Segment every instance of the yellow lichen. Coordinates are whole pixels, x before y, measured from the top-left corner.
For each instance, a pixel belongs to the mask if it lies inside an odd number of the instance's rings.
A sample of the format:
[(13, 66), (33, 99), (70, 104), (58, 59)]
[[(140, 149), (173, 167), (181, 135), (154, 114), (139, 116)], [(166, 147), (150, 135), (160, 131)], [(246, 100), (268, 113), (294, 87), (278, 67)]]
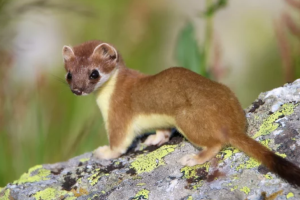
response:
[(98, 172), (101, 170), (99, 169), (94, 170), (97, 171), (95, 173), (91, 175), (88, 179), (91, 185), (94, 186), (96, 183), (97, 185), (97, 183), (101, 177), (105, 175), (105, 174)]
[(139, 174), (145, 172), (150, 172), (162, 165), (165, 165), (163, 158), (164, 157), (175, 150), (175, 147), (178, 145), (165, 145), (152, 152), (145, 155), (141, 155), (136, 158), (136, 160), (131, 163), (131, 168), (135, 169), (138, 175)]
[(94, 197), (88, 198), (88, 200), (92, 200), (96, 198), (97, 197), (99, 196), (96, 194), (94, 195), (92, 196)]
[(245, 186), (241, 189), (239, 190), (241, 191), (248, 195), (250, 192), (250, 188), (249, 188)]
[(288, 156), (286, 154), (282, 153), (280, 153), (276, 152), (277, 155), (283, 157), (281, 158), (286, 158)]
[(273, 177), (269, 174), (265, 174), (264, 177), (268, 179), (273, 179)]
[[(6, 192), (2, 191), (0, 194), (0, 200), (10, 200), (10, 189), (6, 189), (5, 191)], [(5, 193), (1, 194), (3, 192)], [(2, 195), (4, 196), (1, 196)]]
[(137, 186), (144, 186), (146, 184), (144, 183), (138, 183)]
[(277, 111), (272, 114), (266, 119), (265, 119), (260, 127), (259, 131), (253, 136), (253, 138), (257, 138), (257, 137), (269, 134), (275, 130), (279, 127), (279, 124), (274, 122), (279, 118), (279, 117), (283, 115), (287, 116), (292, 114), (294, 112), (294, 108), (299, 104), (287, 103), (282, 105), (281, 109)]
[(90, 160), (90, 158), (83, 158), (79, 160), (79, 161), (83, 163)]
[(18, 184), (34, 182), (45, 180), (49, 180), (50, 179), (46, 177), (51, 174), (51, 171), (43, 168), (42, 165), (38, 165), (29, 169), (28, 173), (25, 173), (21, 176), (19, 180), (14, 181), (14, 184)]
[(193, 167), (186, 166), (182, 168), (181, 167), (181, 172), (185, 175), (183, 176), (185, 179), (194, 178), (198, 178), (197, 171), (197, 170), (201, 168), (205, 168), (205, 171), (208, 172), (210, 166), (210, 162), (206, 162), (206, 163), (199, 165), (191, 166)]
[(192, 196), (188, 196), (187, 200), (193, 200), (193, 197)]
[(235, 186), (229, 189), (232, 191), (233, 191), (237, 189), (238, 187), (239, 186)]
[(197, 182), (197, 184), (195, 184), (192, 186), (193, 190), (197, 190), (198, 188), (203, 186), (204, 182), (203, 180), (199, 180), (201, 181)]
[(260, 164), (260, 162), (259, 162), (253, 158), (249, 158), (246, 162), (241, 164), (236, 167), (236, 169), (237, 171), (241, 169), (246, 169), (244, 168), (249, 169), (256, 167), (258, 167)]
[(33, 195), (34, 196), (36, 200), (41, 200), (39, 199), (46, 200), (55, 200), (60, 198), (60, 197), (65, 195), (69, 193), (65, 191), (59, 190), (52, 188), (47, 188), (44, 190), (40, 191)]
[(74, 200), (78, 198), (74, 196), (72, 197), (70, 196), (64, 199), (65, 200)]
[(294, 197), (294, 194), (291, 192), (289, 192), (286, 196), (287, 199)]
[(136, 194), (134, 198), (132, 198), (132, 200), (147, 199), (149, 199), (149, 191), (145, 189), (141, 190)]

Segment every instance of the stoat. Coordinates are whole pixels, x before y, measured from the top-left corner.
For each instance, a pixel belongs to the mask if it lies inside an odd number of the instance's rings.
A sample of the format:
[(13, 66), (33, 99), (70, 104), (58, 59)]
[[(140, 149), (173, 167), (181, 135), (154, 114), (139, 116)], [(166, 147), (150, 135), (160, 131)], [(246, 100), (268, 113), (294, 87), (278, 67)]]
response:
[(171, 128), (175, 128), (188, 140), (196, 146), (204, 148), (198, 155), (189, 154), (180, 159), (180, 164), (190, 166), (204, 163), (212, 158), (226, 145), (231, 145), (241, 150), (250, 156), (261, 162), (272, 171), (293, 185), (300, 186), (300, 170), (296, 165), (277, 155), (253, 139), (246, 135), (246, 120), (244, 112), (239, 102), (231, 90), (226, 86), (208, 79), (187, 69), (179, 67), (170, 68), (154, 75), (146, 75), (126, 67), (119, 52), (110, 44), (99, 41), (90, 41), (74, 47), (63, 46), (63, 55), (66, 72), (66, 79), (72, 92), (77, 95), (85, 95), (95, 92), (97, 103), (103, 116), (109, 141), (109, 146), (100, 147), (94, 151), (94, 156), (99, 159), (109, 159), (116, 158), (125, 153), (135, 137), (150, 130), (156, 130), (156, 135), (149, 136), (145, 143), (149, 145), (160, 145), (169, 140)]

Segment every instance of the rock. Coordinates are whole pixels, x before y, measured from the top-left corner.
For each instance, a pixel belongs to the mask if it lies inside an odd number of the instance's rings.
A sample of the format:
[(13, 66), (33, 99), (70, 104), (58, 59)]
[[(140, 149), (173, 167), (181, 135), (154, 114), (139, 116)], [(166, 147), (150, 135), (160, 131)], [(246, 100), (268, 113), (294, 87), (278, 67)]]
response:
[[(276, 176), (258, 162), (233, 147), (224, 148), (215, 158), (205, 164), (192, 167), (181, 166), (177, 161), (185, 154), (199, 152), (196, 148), (180, 136), (175, 134), (171, 141), (160, 147), (146, 147), (139, 143), (126, 154), (117, 159), (106, 161), (92, 159), (92, 153), (87, 153), (61, 163), (40, 165), (32, 168), (19, 179), (3, 188), (0, 193), (0, 200), (13, 199), (61, 199), (68, 200), (77, 199), (81, 200), (94, 199), (109, 199), (113, 200), (120, 199), (171, 199), (185, 200), (198, 199), (239, 200), (244, 199), (300, 199), (300, 191)], [(282, 87), (260, 94), (258, 99), (245, 111), (249, 123), (248, 134), (255, 139), (295, 164), (300, 165), (300, 105), (300, 79), (291, 84), (287, 84)]]

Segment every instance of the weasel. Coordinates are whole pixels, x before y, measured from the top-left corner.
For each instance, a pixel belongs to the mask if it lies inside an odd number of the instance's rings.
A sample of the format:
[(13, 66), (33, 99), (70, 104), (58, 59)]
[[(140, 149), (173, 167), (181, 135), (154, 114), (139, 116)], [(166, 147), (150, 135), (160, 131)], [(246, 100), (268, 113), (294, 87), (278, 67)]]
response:
[(169, 140), (171, 128), (175, 128), (189, 141), (196, 146), (204, 148), (198, 155), (188, 154), (179, 160), (182, 165), (192, 166), (205, 163), (215, 156), (224, 146), (231, 145), (239, 149), (260, 162), (291, 184), (300, 187), (300, 170), (296, 165), (277, 155), (250, 137), (246, 133), (247, 125), (244, 112), (239, 102), (231, 90), (226, 86), (208, 79), (187, 69), (179, 67), (170, 68), (154, 75), (145, 75), (126, 67), (122, 58), (118, 51), (110, 44), (99, 41), (89, 41), (74, 47), (63, 46), (63, 55), (66, 72), (66, 79), (72, 92), (77, 95), (85, 95), (95, 92), (97, 103), (103, 116), (109, 141), (109, 146), (100, 147), (94, 151), (94, 157), (101, 159), (114, 159), (125, 153), (135, 137), (150, 130), (156, 130), (156, 135), (149, 136), (145, 143), (149, 145), (161, 145)]

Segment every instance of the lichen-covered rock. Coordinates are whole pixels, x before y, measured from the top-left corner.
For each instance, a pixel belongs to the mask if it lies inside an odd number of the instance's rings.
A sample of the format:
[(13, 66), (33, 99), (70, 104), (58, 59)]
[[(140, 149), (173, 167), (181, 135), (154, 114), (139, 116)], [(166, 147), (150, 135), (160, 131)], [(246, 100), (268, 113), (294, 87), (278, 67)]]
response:
[[(174, 136), (171, 141), (160, 147), (145, 147), (141, 143), (120, 158), (108, 161), (94, 160), (91, 153), (87, 153), (62, 163), (40, 165), (32, 168), (21, 176), (19, 180), (9, 184), (0, 190), (0, 200), (19, 199), (61, 199), (70, 200), (77, 199), (81, 200), (94, 199), (135, 199), (167, 199), (189, 200), (196, 199), (217, 199), (221, 200), (260, 199), (300, 199), (300, 190), (292, 187), (272, 173), (258, 162), (233, 147), (224, 148), (215, 158), (204, 164), (191, 167), (181, 166), (177, 161), (184, 155), (188, 153), (196, 153), (198, 150), (180, 136)], [(300, 162), (300, 104), (300, 79), (295, 82), (262, 94), (246, 111), (247, 118), (249, 123), (248, 134), (255, 139), (271, 149), (281, 156), (293, 162), (299, 166)]]

